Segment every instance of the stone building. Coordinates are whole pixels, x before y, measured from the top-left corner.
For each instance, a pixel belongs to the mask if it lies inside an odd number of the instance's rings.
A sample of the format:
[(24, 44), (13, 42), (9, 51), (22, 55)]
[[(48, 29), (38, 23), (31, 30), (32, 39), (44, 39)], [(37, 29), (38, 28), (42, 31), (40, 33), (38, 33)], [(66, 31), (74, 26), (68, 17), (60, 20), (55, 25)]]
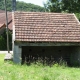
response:
[(59, 61), (61, 57), (62, 58), (69, 64), (80, 64), (80, 24), (78, 20), (75, 15), (76, 14), (62, 13), (55, 13), (39, 12), (14, 12), (12, 18), (13, 16), (13, 54), (13, 61), (17, 63), (22, 63), (25, 59), (28, 60), (33, 58), (38, 59), (38, 57), (41, 57), (43, 59), (50, 58), (47, 60), (53, 59), (55, 61)]

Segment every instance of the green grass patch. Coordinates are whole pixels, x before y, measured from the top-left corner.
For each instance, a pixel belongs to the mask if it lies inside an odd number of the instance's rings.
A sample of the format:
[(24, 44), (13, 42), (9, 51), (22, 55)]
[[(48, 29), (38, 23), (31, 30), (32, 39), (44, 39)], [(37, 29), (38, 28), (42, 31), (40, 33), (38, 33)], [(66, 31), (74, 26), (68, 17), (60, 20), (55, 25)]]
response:
[(31, 64), (30, 66), (24, 65), (26, 64), (22, 65), (18, 65), (13, 63), (14, 62), (8, 61), (4, 62), (4, 55), (2, 54), (0, 54), (0, 80), (80, 80), (80, 68), (68, 67), (62, 65), (61, 67), (60, 65), (56, 64), (51, 67), (47, 66), (43, 66), (42, 64)]

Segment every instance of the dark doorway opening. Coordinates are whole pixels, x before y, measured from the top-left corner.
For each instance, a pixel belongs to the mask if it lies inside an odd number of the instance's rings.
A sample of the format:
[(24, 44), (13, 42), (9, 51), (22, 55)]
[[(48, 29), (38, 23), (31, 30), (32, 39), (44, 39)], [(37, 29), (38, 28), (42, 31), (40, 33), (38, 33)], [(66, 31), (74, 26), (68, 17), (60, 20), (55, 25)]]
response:
[(72, 46), (23, 46), (22, 49), (22, 64), (26, 62), (28, 64), (32, 63), (32, 62), (36, 63), (39, 59), (43, 64), (47, 63), (45, 64), (51, 65), (55, 63), (56, 62), (58, 62), (59, 64), (60, 60), (66, 61), (65, 62), (68, 64), (66, 65), (71, 65), (70, 58), (71, 60), (71, 55), (73, 48)]

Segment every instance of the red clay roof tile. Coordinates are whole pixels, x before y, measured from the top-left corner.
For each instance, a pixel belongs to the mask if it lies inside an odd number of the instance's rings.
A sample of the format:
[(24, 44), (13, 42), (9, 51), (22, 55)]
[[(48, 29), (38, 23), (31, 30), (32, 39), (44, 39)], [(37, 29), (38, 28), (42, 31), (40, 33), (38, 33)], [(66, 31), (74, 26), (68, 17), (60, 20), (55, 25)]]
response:
[(15, 41), (19, 41), (34, 42), (80, 42), (80, 25), (78, 20), (76, 19), (74, 14), (62, 13), (54, 13), (38, 12), (15, 12), (14, 15), (15, 31)]
[[(1, 25), (0, 25), (0, 28), (4, 26), (1, 26), (3, 25), (5, 24), (6, 26), (6, 20), (5, 11), (0, 10), (0, 24), (3, 24)], [(10, 12), (7, 13), (8, 17), (8, 27), (11, 31), (12, 29), (12, 13)]]

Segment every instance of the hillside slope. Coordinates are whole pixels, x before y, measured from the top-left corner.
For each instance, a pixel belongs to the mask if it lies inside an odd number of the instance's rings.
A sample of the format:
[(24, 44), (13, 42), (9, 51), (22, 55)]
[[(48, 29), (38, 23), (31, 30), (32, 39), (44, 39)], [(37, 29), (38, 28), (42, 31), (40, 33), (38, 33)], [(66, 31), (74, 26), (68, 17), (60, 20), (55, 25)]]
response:
[[(44, 12), (45, 11), (44, 7), (43, 7), (29, 3), (26, 3), (21, 1), (17, 1), (16, 4), (16, 10), (19, 11), (24, 11), (37, 12)], [(6, 0), (7, 2), (7, 9), (8, 11), (12, 11), (12, 0)], [(1, 10), (5, 10), (4, 4), (4, 0), (0, 0), (0, 8)]]

